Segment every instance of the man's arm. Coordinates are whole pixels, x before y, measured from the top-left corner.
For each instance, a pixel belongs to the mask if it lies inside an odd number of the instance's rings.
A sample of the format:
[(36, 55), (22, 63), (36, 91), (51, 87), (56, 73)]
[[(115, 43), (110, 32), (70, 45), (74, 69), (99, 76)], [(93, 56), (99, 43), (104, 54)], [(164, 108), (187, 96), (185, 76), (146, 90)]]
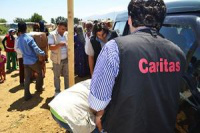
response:
[(16, 37), (14, 48), (17, 53), (22, 53), (19, 47), (18, 43), (18, 39)]
[(28, 44), (28, 45), (32, 47), (34, 51), (37, 55), (45, 56), (45, 52), (40, 49), (36, 43), (33, 38), (32, 38)]
[(4, 49), (5, 51), (6, 49), (5, 42), (7, 39), (7, 37), (5, 37), (2, 41), (2, 42)]
[(93, 112), (96, 116), (96, 123), (98, 127), (99, 131), (100, 130), (102, 129), (101, 122), (101, 118), (104, 112), (105, 107), (106, 108), (110, 101), (111, 100), (112, 90), (115, 83), (115, 80), (118, 74), (119, 70), (119, 53), (117, 45), (115, 41), (113, 40), (112, 40), (106, 44), (99, 55), (92, 78), (89, 97), (88, 99), (90, 108), (94, 111)]
[(51, 50), (55, 50), (61, 47), (66, 46), (66, 44), (61, 42), (62, 43), (54, 44), (49, 44), (49, 49)]
[(94, 56), (88, 56), (89, 67), (90, 69), (90, 73), (92, 76), (94, 69)]
[(85, 50), (85, 52), (88, 56), (88, 61), (90, 70), (90, 74), (92, 75), (94, 70), (94, 51), (91, 43), (89, 38), (87, 37), (86, 36)]
[(48, 39), (49, 49), (52, 50), (56, 50), (61, 47), (66, 46), (66, 43), (62, 42), (61, 42), (57, 44), (55, 44), (54, 36), (51, 34), (49, 34)]

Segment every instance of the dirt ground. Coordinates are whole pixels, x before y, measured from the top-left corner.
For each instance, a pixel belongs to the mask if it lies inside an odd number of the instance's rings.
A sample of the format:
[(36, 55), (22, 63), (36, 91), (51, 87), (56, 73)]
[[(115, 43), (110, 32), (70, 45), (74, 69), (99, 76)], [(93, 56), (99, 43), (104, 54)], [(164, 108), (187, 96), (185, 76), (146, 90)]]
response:
[[(42, 94), (39, 94), (35, 93), (35, 83), (31, 83), (30, 88), (32, 95), (33, 93), (33, 98), (28, 101), (25, 101), (23, 97), (24, 92), (23, 88), (19, 84), (19, 71), (17, 70), (9, 74), (7, 74), (7, 78), (5, 82), (2, 84), (0, 84), (0, 132), (7, 133), (42, 133), (46, 132), (53, 133), (64, 133), (65, 131), (64, 129), (60, 128), (51, 116), (49, 109), (48, 104), (53, 98), (54, 94), (53, 75), (52, 68), (52, 64), (50, 61), (48, 64), (47, 62), (47, 67), (46, 76), (44, 80), (45, 90)], [(63, 91), (64, 87), (63, 78), (61, 78), (61, 85)], [(87, 78), (76, 78), (76, 82), (86, 79)]]

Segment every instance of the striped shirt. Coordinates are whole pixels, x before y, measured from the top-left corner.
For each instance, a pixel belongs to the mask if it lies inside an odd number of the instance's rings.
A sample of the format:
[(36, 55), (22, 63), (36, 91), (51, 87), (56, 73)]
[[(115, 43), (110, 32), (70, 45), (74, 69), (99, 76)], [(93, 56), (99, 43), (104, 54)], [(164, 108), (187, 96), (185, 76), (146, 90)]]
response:
[(91, 85), (91, 90), (89, 96), (89, 102), (90, 108), (97, 111), (104, 110), (111, 100), (112, 90), (115, 83), (115, 79), (118, 75), (119, 69), (119, 62), (120, 64), (119, 56), (119, 52), (118, 47), (115, 41), (116, 40), (112, 40), (107, 43), (106, 43), (98, 57), (97, 61), (92, 78)]
[[(91, 86), (91, 92), (90, 92), (88, 100), (89, 100), (89, 105), (92, 109), (97, 111), (104, 110), (107, 106), (111, 100), (112, 90), (115, 83), (115, 80), (118, 75), (119, 69), (120, 60), (119, 57), (119, 51), (118, 46), (115, 40), (112, 40), (107, 43), (106, 43), (98, 57), (97, 62), (95, 66), (94, 72), (92, 77)], [(136, 29), (132, 34), (137, 33), (135, 32), (140, 32), (140, 30), (147, 29), (151, 29), (149, 28), (144, 26)]]

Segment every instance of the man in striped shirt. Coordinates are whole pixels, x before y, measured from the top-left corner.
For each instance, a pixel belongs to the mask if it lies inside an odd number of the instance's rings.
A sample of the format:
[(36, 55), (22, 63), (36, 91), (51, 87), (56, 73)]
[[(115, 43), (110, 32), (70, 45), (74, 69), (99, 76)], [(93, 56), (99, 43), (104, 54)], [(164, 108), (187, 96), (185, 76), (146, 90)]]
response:
[(90, 107), (94, 112), (96, 116), (96, 123), (100, 131), (104, 130), (109, 133), (130, 133), (134, 132), (153, 133), (169, 133), (173, 132), (178, 107), (179, 89), (181, 81), (181, 77), (184, 71), (185, 61), (184, 53), (176, 45), (160, 36), (158, 32), (164, 20), (166, 12), (166, 6), (162, 0), (131, 0), (128, 6), (128, 23), (132, 34), (124, 37), (120, 37), (110, 41), (106, 44), (99, 55), (92, 79), (91, 86), (91, 91), (89, 95), (89, 103)]

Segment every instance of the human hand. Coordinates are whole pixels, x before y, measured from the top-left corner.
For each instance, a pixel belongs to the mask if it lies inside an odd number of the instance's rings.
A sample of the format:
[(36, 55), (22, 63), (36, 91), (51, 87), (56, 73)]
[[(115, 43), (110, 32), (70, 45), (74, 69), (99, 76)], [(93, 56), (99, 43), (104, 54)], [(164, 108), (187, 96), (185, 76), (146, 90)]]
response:
[(59, 45), (61, 47), (66, 46), (66, 42), (60, 42)]
[(40, 62), (46, 61), (45, 60), (45, 56), (38, 55), (40, 56), (38, 57)]
[(103, 131), (102, 130), (101, 117), (103, 116), (96, 116), (95, 122), (97, 127), (99, 131)]

